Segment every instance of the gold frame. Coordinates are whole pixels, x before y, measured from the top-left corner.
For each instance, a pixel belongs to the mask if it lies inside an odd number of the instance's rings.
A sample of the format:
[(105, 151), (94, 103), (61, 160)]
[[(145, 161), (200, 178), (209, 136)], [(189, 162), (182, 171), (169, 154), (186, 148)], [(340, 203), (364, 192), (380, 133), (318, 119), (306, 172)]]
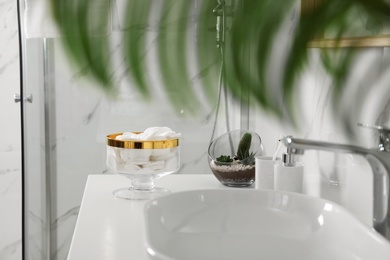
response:
[[(314, 39), (309, 42), (308, 47), (311, 48), (353, 48), (376, 47), (386, 47), (390, 46), (390, 35), (367, 36), (357, 37), (351, 37), (339, 39), (324, 38), (323, 35), (316, 35)], [(309, 12), (318, 6), (322, 0), (301, 0), (301, 13)]]

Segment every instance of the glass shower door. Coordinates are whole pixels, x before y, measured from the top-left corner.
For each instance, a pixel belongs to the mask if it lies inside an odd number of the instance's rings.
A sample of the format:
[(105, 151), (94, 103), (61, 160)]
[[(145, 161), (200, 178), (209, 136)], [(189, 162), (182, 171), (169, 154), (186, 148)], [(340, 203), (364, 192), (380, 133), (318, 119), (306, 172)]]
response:
[(50, 93), (48, 85), (48, 79), (45, 79), (43, 72), (48, 69), (46, 64), (42, 58), (47, 54), (49, 48), (47, 40), (35, 39), (33, 40), (25, 40), (24, 44), (23, 63), (24, 70), (23, 87), (23, 92), (33, 96), (33, 103), (28, 103), (24, 102), (23, 111), (23, 144), (24, 166), (23, 168), (24, 184), (23, 196), (24, 200), (24, 253), (25, 259), (51, 259), (52, 252), (55, 247), (55, 236), (53, 236), (53, 221), (52, 214), (55, 209), (52, 205), (53, 196), (51, 185), (53, 181), (52, 177), (55, 169), (55, 146), (53, 143), (53, 131), (51, 122), (53, 109), (50, 102)]
[(18, 0), (18, 6), (21, 40), (22, 81), (21, 95), (30, 99), (22, 99), (22, 141), (23, 164), (22, 168), (23, 180), (23, 253), (24, 259), (53, 259), (56, 249), (55, 231), (53, 229), (53, 212), (55, 212), (55, 203), (51, 202), (56, 199), (51, 186), (54, 180), (56, 166), (55, 129), (55, 103), (53, 99), (53, 92), (51, 75), (53, 46), (51, 40), (43, 38), (39, 39), (26, 39), (26, 1)]

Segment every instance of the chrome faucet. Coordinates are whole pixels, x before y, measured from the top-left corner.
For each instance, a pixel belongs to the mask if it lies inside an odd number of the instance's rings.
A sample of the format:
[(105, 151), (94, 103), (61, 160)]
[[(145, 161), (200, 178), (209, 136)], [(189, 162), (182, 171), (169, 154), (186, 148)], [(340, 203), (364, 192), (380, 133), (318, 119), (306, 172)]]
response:
[[(317, 141), (295, 138), (288, 136), (281, 139), (281, 142), (286, 146), (289, 153), (296, 154), (303, 154), (305, 150), (321, 150), (335, 152), (340, 152), (358, 154), (364, 156), (368, 161), (372, 169), (374, 179), (373, 184), (373, 225), (374, 229), (390, 241), (390, 215), (389, 208), (390, 204), (389, 189), (390, 163), (390, 151), (383, 148), (389, 148), (389, 143), (380, 143), (378, 149), (369, 149), (357, 146)], [(390, 129), (382, 129), (380, 132), (381, 136), (390, 136)], [(380, 142), (389, 142), (389, 138), (381, 138)]]

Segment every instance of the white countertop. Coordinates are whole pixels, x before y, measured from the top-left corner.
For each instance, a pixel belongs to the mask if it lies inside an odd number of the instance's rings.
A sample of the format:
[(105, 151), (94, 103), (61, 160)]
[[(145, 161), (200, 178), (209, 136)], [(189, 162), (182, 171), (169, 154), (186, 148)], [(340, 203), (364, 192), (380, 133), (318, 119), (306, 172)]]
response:
[[(149, 259), (144, 246), (144, 206), (147, 201), (129, 200), (117, 198), (111, 193), (116, 189), (125, 187), (130, 185), (130, 181), (123, 176), (115, 175), (90, 175), (88, 178), (69, 253), (68, 260), (83, 260), (87, 259), (100, 260), (116, 260), (125, 259), (144, 260)], [(211, 174), (186, 174), (176, 175), (174, 174), (163, 177), (156, 181), (156, 186), (167, 188), (173, 192), (192, 190), (209, 189), (233, 189), (224, 186)], [(345, 206), (352, 208), (352, 212), (366, 224), (370, 226), (372, 217), (372, 207), (367, 207), (363, 201), (362, 196), (352, 196), (347, 202)], [(310, 187), (319, 186), (318, 180), (306, 176), (306, 194), (317, 196), (316, 192), (311, 191)], [(321, 193), (327, 198), (336, 194), (345, 196), (339, 190), (327, 189)], [(369, 201), (370, 197), (366, 196), (365, 200)], [(253, 189), (254, 186), (247, 189)]]
[[(110, 260), (129, 259), (140, 260), (149, 259), (143, 244), (144, 238), (144, 216), (143, 207), (147, 201), (134, 201), (117, 198), (112, 195), (112, 191), (116, 189), (128, 186), (131, 182), (124, 177), (117, 175), (89, 175), (87, 182), (68, 257), (68, 260), (84, 260), (88, 259), (99, 260)], [(228, 188), (219, 183), (217, 179), (211, 174), (188, 174), (184, 175), (172, 175), (166, 176), (156, 181), (156, 186), (167, 188), (174, 192), (189, 190), (210, 189), (221, 189)]]

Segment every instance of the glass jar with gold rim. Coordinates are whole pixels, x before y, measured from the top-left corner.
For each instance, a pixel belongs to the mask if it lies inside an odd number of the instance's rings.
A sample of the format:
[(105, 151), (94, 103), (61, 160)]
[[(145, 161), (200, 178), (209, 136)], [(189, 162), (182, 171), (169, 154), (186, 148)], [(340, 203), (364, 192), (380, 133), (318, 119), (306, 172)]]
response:
[[(128, 199), (148, 199), (156, 197), (168, 191), (165, 189), (154, 187), (154, 180), (177, 171), (180, 166), (180, 151), (179, 138), (155, 140), (120, 140), (120, 136), (124, 133), (107, 134), (107, 169), (111, 172), (127, 177), (133, 182), (131, 187), (114, 191), (115, 196)], [(141, 132), (134, 132), (134, 134), (141, 134)]]

